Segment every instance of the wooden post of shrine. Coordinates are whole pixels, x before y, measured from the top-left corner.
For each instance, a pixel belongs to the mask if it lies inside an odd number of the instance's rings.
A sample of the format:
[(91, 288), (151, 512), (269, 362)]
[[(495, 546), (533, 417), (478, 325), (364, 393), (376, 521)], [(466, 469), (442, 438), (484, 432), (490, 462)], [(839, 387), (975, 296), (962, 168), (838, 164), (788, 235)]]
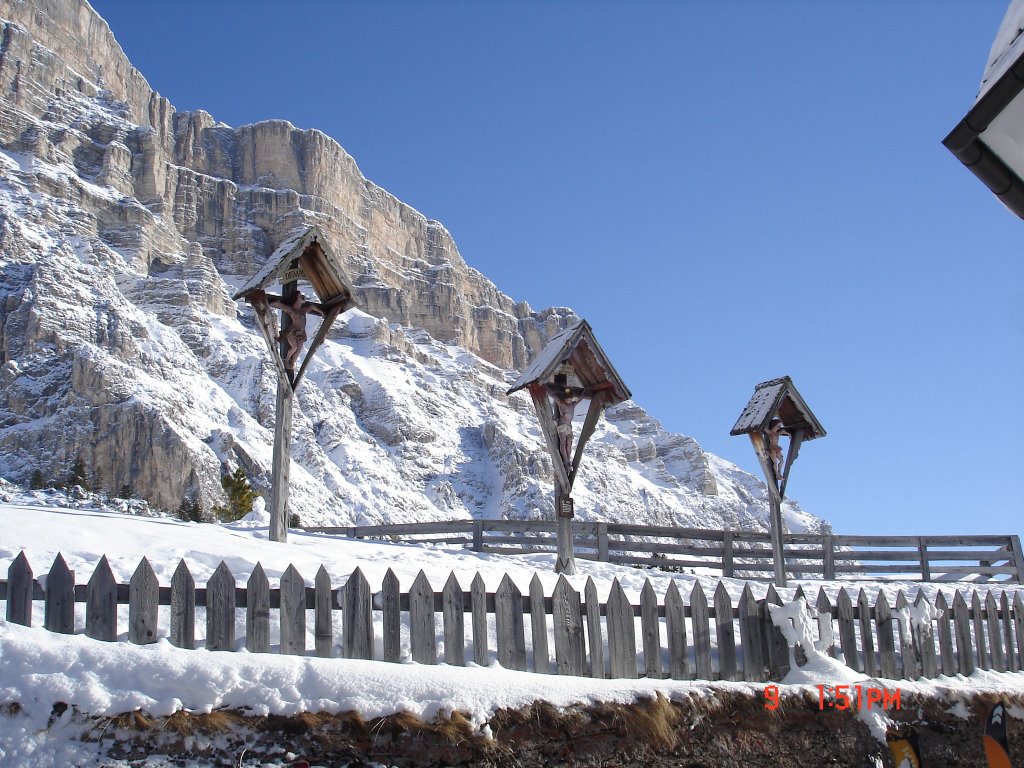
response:
[[(748, 434), (768, 487), (769, 518), (775, 585), (785, 588), (787, 580), (785, 562), (784, 539), (785, 530), (782, 508), (791, 468), (803, 442), (826, 435), (825, 431), (797, 391), (790, 378), (787, 376), (758, 384), (752, 397), (731, 431), (732, 435)], [(788, 451), (783, 452), (780, 440), (783, 436), (789, 439)]]
[[(315, 226), (292, 231), (271, 257), (267, 265), (235, 295), (235, 299), (243, 298), (253, 306), (256, 322), (268, 346), (271, 360), (277, 374), (277, 391), (271, 485), (269, 540), (280, 542), (287, 541), (288, 504), (290, 473), (290, 451), (294, 394), (315, 351), (322, 343), (335, 319), (345, 310), (355, 305), (341, 268), (329, 255), (321, 231)], [(309, 314), (319, 315), (323, 320), (303, 357), (301, 347), (305, 342), (305, 334), (292, 335), (293, 313), (302, 323)], [(300, 280), (308, 281), (320, 301), (315, 303), (304, 296), (301, 303), (296, 302)], [(282, 293), (278, 296), (265, 292), (266, 288), (279, 281)], [(281, 310), (280, 334), (273, 311), (276, 307)], [(292, 350), (293, 344), (299, 344), (300, 350)]]
[[(575, 507), (571, 492), (585, 446), (595, 430), (598, 419), (605, 408), (628, 399), (631, 395), (598, 344), (589, 325), (582, 320), (554, 337), (534, 359), (507, 394), (526, 388), (530, 393), (553, 468), (555, 512), (557, 523), (557, 550), (555, 573), (576, 574), (572, 529)], [(589, 400), (587, 414), (573, 447), (572, 422), (576, 407), (584, 400)]]

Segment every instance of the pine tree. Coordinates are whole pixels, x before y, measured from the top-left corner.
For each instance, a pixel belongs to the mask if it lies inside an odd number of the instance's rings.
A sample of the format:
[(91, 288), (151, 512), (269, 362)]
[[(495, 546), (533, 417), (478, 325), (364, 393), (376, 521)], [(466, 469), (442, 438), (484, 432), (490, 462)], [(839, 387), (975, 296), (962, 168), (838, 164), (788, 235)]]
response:
[(76, 454), (67, 482), (67, 487), (70, 488), (76, 485), (81, 486), (84, 490), (89, 490), (90, 486), (86, 467), (85, 463), (80, 454)]
[(228, 498), (228, 507), (218, 506), (213, 509), (218, 518), (225, 522), (232, 522), (240, 519), (251, 511), (254, 501), (260, 495), (251, 487), (242, 467), (237, 467), (234, 472), (223, 476), (221, 481)]
[(32, 474), (30, 481), (30, 489), (37, 490), (46, 488), (47, 484), (40, 470), (39, 469), (35, 469)]

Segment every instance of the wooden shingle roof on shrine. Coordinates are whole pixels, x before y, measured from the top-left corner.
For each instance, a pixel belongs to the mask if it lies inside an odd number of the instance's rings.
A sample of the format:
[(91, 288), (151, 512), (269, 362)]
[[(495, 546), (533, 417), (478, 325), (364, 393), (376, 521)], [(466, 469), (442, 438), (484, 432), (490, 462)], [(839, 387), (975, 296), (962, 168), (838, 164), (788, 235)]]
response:
[(547, 383), (552, 381), (559, 368), (566, 363), (570, 364), (581, 385), (591, 393), (603, 392), (605, 406), (621, 403), (631, 397), (631, 393), (623, 382), (598, 343), (589, 324), (583, 319), (552, 338), (531, 362), (508, 391), (509, 395), (534, 383)]
[(754, 393), (730, 433), (732, 436), (766, 431), (771, 419), (778, 416), (788, 431), (803, 430), (803, 441), (825, 436), (826, 432), (798, 392), (789, 376), (786, 376), (757, 384)]
[[(322, 232), (317, 225), (293, 229), (284, 239), (261, 270), (248, 280), (244, 286), (233, 296), (234, 301), (245, 297), (255, 291), (264, 289), (278, 282), (283, 283), (297, 279), (308, 280), (322, 303), (328, 307), (344, 302), (350, 307), (355, 305), (349, 288), (351, 284), (337, 260), (330, 251)], [(296, 261), (299, 272), (292, 272), (292, 263)]]

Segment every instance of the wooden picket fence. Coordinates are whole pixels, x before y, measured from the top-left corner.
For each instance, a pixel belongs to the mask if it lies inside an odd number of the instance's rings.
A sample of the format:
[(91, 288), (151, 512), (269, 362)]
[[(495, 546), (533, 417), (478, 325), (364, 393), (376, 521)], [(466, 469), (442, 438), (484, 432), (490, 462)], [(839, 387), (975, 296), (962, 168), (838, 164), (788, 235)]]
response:
[[(197, 608), (205, 608), (207, 650), (235, 651), (236, 611), (245, 610), (244, 648), (255, 653), (271, 653), (270, 611), (279, 611), (279, 653), (305, 655), (307, 610), (313, 610), (314, 655), (400, 662), (403, 623), (408, 629), (410, 658), (417, 663), (466, 664), (466, 622), (469, 618), (473, 663), (490, 664), (492, 650), (501, 666), (511, 669), (592, 677), (764, 681), (781, 679), (789, 669), (789, 649), (780, 630), (771, 622), (768, 605), (783, 603), (773, 585), (757, 600), (748, 582), (735, 606), (721, 581), (709, 601), (699, 581), (692, 586), (687, 604), (674, 580), (660, 601), (648, 579), (635, 606), (615, 579), (604, 603), (589, 577), (582, 596), (561, 576), (549, 597), (535, 574), (525, 597), (506, 574), (495, 593), (488, 593), (478, 573), (466, 593), (453, 572), (437, 593), (422, 570), (406, 593), (390, 568), (376, 593), (357, 567), (342, 588), (336, 589), (322, 565), (311, 588), (291, 565), (273, 590), (259, 563), (241, 588), (223, 561), (203, 588), (197, 588), (185, 562), (180, 561), (169, 586), (160, 586), (150, 562), (143, 558), (128, 584), (117, 584), (104, 556), (86, 584), (79, 584), (59, 554), (41, 587), (23, 551), (9, 568), (7, 581), (0, 581), (0, 598), (7, 602), (7, 621), (31, 626), (33, 601), (44, 601), (44, 628), (58, 633), (75, 633), (75, 604), (85, 603), (84, 634), (102, 641), (118, 639), (118, 605), (128, 605), (128, 641), (138, 644), (154, 643), (160, 636), (159, 606), (169, 606), (168, 640), (177, 647), (194, 650)], [(954, 592), (950, 600), (940, 590), (931, 604), (920, 590), (913, 603), (924, 622), (910, 620), (911, 605), (900, 590), (892, 607), (881, 590), (872, 603), (862, 588), (854, 599), (842, 588), (833, 606), (822, 588), (815, 602), (821, 636), (837, 638), (827, 652), (869, 676), (896, 679), (972, 673), (977, 668), (1005, 671), (1024, 670), (1024, 608), (1020, 591)], [(341, 612), (341, 633), (335, 646), (335, 614)], [(488, 646), (489, 622), (495, 627), (496, 648)], [(531, 643), (526, 645), (525, 616), (529, 616)], [(437, 615), (441, 616), (441, 653), (438, 649)], [(554, 668), (549, 647), (549, 627), (554, 641)], [(374, 640), (378, 632), (382, 642), (378, 653)], [(792, 598), (805, 596), (799, 586)]]
[[(800, 578), (894, 580), (906, 581), (1024, 583), (1024, 558), (1019, 535), (928, 536), (860, 536), (827, 534), (785, 534), (784, 551), (788, 572)], [(765, 533), (573, 521), (573, 534), (577, 558), (674, 571), (696, 568), (716, 569), (725, 577), (772, 581), (774, 573), (770, 535)], [(480, 552), (504, 554), (556, 553), (557, 522), (504, 520), (463, 520), (455, 521), (344, 527), (306, 527), (307, 532), (398, 541), (462, 546)]]

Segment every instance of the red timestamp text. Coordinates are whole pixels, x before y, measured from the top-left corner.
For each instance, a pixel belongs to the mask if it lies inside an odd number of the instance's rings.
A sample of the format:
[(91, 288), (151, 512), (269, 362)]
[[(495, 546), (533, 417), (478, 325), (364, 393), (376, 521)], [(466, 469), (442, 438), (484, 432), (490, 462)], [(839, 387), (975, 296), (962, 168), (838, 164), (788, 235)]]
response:
[[(901, 689), (897, 688), (893, 691), (878, 687), (839, 684), (834, 686), (824, 685), (815, 686), (819, 693), (819, 709), (833, 708), (839, 710), (853, 710), (858, 711), (878, 705), (884, 710), (894, 709), (901, 710)], [(775, 685), (769, 685), (764, 689), (765, 708), (772, 711), (780, 706), (779, 688)]]

